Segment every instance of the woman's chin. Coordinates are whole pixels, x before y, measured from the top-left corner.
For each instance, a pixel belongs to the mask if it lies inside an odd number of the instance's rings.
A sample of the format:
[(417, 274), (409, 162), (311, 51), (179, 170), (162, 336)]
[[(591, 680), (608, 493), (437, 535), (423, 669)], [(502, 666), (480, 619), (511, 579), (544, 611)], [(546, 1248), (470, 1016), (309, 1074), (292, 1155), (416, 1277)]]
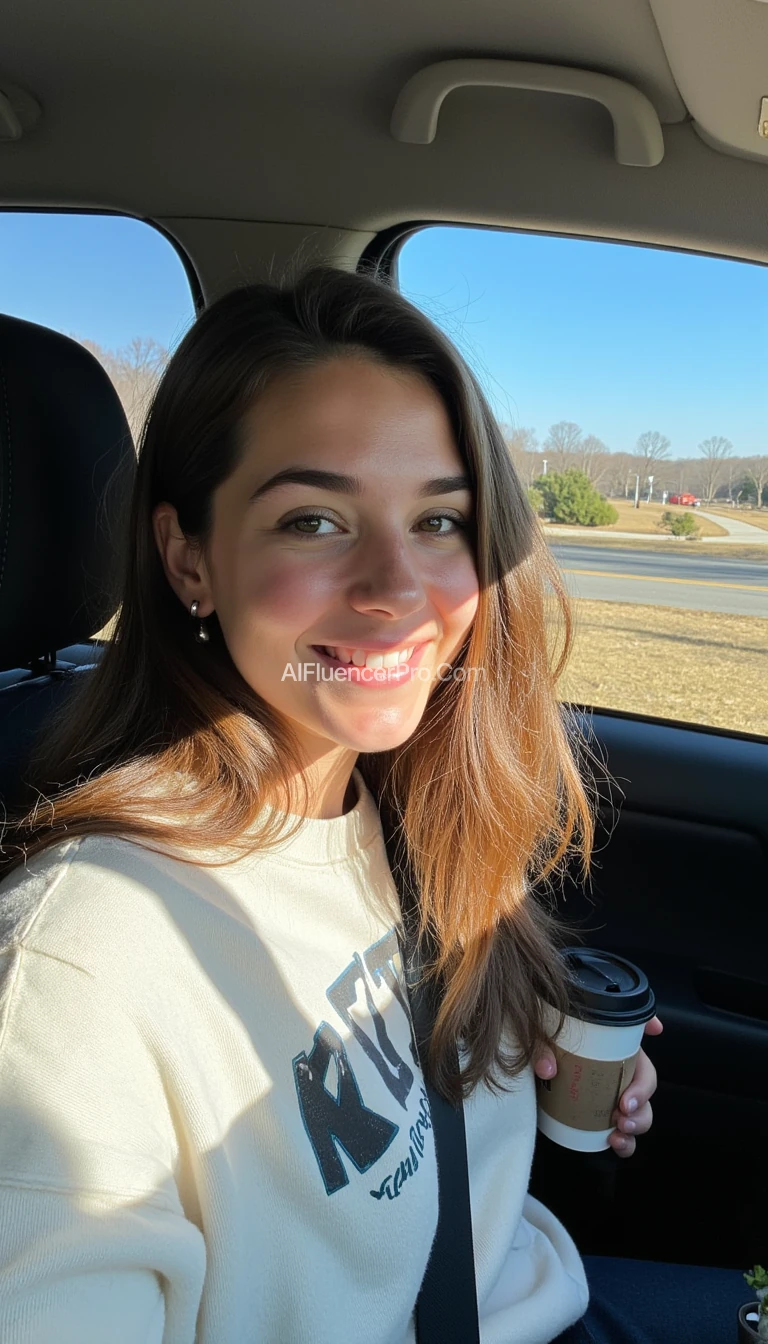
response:
[(376, 722), (350, 722), (348, 717), (347, 722), (325, 725), (325, 731), (338, 745), (359, 753), (374, 753), (392, 750), (404, 744), (414, 734), (424, 711), (404, 716), (396, 710), (387, 711), (382, 708), (376, 715)]

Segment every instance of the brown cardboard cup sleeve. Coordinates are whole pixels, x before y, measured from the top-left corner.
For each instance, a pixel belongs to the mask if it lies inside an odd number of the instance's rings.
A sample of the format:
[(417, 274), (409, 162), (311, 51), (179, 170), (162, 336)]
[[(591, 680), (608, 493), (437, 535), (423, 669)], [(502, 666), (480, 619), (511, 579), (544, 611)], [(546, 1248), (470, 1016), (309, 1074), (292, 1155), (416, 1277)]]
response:
[(622, 1094), (634, 1076), (639, 1050), (631, 1058), (612, 1061), (596, 1060), (572, 1054), (555, 1045), (557, 1072), (554, 1078), (547, 1080), (538, 1079), (538, 1107), (554, 1120), (578, 1130), (600, 1131), (612, 1128), (612, 1118)]

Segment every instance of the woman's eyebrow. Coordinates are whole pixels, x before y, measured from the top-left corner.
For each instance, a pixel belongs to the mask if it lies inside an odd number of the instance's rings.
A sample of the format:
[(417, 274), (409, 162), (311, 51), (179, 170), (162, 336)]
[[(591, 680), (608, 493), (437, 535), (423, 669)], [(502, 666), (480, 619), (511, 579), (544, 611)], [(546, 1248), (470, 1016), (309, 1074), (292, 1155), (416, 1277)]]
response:
[[(289, 467), (275, 474), (255, 490), (250, 497), (250, 502), (263, 497), (269, 492), (286, 484), (297, 483), (334, 492), (356, 496), (362, 495), (365, 489), (361, 478), (315, 468)], [(434, 478), (423, 483), (416, 493), (418, 498), (461, 491), (470, 491), (469, 478), (464, 475), (453, 475)]]

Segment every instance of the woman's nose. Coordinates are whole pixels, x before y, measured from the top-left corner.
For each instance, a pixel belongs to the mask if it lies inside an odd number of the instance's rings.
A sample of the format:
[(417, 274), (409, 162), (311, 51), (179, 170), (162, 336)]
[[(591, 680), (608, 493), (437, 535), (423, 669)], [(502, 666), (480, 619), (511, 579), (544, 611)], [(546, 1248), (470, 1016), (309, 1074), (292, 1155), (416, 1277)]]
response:
[(391, 610), (409, 610), (422, 606), (425, 599), (425, 587), (418, 558), (400, 533), (376, 531), (355, 553), (351, 599), (354, 604)]

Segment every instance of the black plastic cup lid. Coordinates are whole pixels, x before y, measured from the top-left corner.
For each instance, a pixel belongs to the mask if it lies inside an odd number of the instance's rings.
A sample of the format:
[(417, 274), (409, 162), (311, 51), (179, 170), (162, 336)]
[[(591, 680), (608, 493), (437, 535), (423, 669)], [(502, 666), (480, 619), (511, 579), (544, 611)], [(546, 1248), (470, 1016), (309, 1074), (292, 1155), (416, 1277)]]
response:
[(610, 1026), (629, 1026), (647, 1022), (655, 1013), (655, 996), (643, 971), (627, 959), (599, 949), (576, 947), (562, 950), (571, 980), (570, 1014), (588, 1023)]

